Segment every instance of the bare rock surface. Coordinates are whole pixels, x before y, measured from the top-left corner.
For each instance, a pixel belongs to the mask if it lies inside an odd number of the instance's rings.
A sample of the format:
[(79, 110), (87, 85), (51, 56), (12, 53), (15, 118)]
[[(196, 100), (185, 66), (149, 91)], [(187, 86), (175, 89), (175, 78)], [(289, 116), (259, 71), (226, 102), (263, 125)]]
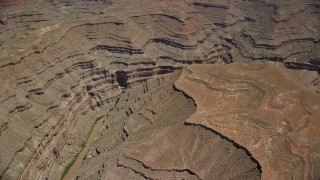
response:
[(186, 120), (187, 124), (199, 125), (207, 127), (246, 148), (260, 164), (262, 168), (262, 179), (317, 179), (320, 177), (319, 172), (320, 161), (319, 157), (320, 149), (319, 143), (320, 143), (319, 133), (320, 123), (319, 119), (320, 97), (303, 84), (301, 79), (292, 72), (284, 68), (278, 63), (257, 63), (253, 64), (239, 63), (225, 65), (194, 65), (186, 67), (181, 76), (175, 83), (176, 87), (184, 92), (193, 98), (197, 106), (197, 110), (191, 117)]
[[(163, 75), (181, 70), (184, 67), (192, 64), (228, 64), (240, 61), (242, 62), (279, 61), (279, 66), (295, 70), (290, 72), (302, 86), (307, 86), (313, 92), (320, 94), (320, 3), (316, 0), (290, 1), (261, 0), (0, 0), (0, 179), (59, 179), (79, 150), (97, 118), (108, 114), (121, 123), (109, 129), (114, 134), (110, 135), (103, 128), (82, 166), (76, 174), (79, 178), (110, 177), (126, 178), (126, 173), (138, 178), (156, 179), (162, 176), (207, 179), (212, 176), (217, 178), (259, 179), (261, 173), (260, 164), (264, 168), (272, 167), (274, 164), (264, 160), (261, 162), (253, 148), (224, 137), (228, 134), (212, 132), (212, 129), (183, 123), (193, 112), (194, 105), (189, 100), (171, 87), (176, 74), (165, 78)], [(269, 174), (262, 177), (289, 177), (294, 172), (301, 172), (306, 179), (320, 176), (315, 173), (318, 168), (315, 155), (311, 153), (316, 151), (303, 150), (297, 142), (298, 165), (292, 165), (303, 170), (292, 170), (289, 165), (283, 165), (291, 171), (284, 170), (282, 174), (277, 166)], [(149, 91), (147, 81), (153, 82), (156, 93), (173, 96), (181, 100), (168, 99), (165, 101), (162, 98), (152, 100), (153, 94), (148, 94), (145, 98), (151, 100), (148, 102), (137, 98)], [(192, 144), (211, 144), (203, 149), (203, 155), (199, 155), (206, 167), (201, 168), (195, 156), (199, 154), (187, 151)], [(227, 160), (217, 160), (217, 163), (210, 164), (208, 160), (216, 161), (216, 154), (206, 155), (218, 145), (228, 150), (217, 149), (213, 151), (228, 157)], [(299, 127), (308, 126), (309, 117), (319, 118), (319, 115), (310, 115), (309, 110), (293, 112), (307, 117)], [(162, 146), (170, 149), (177, 163), (157, 161), (162, 158), (170, 159), (170, 154), (163, 151)], [(278, 147), (279, 157), (296, 157), (289, 154), (294, 151)], [(218, 161), (236, 164), (229, 168), (238, 170), (230, 172), (225, 163), (218, 168)], [(107, 117), (104, 120), (107, 126), (118, 123)], [(142, 106), (134, 111), (130, 110), (129, 105), (139, 102), (137, 106)], [(139, 152), (144, 146), (151, 151), (142, 156)], [(143, 89), (128, 95), (132, 88), (138, 86)], [(115, 146), (129, 139), (132, 145)], [(266, 73), (264, 76), (276, 77), (271, 70)], [(142, 138), (140, 143), (137, 139), (145, 133), (151, 137)], [(292, 142), (309, 141), (309, 136)], [(268, 111), (261, 111), (261, 116), (270, 116)], [(123, 97), (128, 96), (137, 102), (129, 102)], [(156, 149), (149, 144), (164, 144)], [(102, 162), (110, 162), (112, 165), (107, 168)], [(236, 163), (235, 159), (247, 166), (242, 167)], [(101, 164), (100, 170), (90, 168)], [(169, 89), (159, 92), (163, 85)], [(164, 142), (170, 142), (173, 148), (171, 149)], [(275, 106), (283, 107), (276, 100)], [(119, 109), (118, 103), (127, 110)], [(235, 108), (237, 103), (227, 105)], [(314, 132), (306, 129), (306, 134)], [(108, 152), (118, 152), (111, 156)], [(167, 83), (162, 82), (162, 76)], [(140, 122), (143, 118), (146, 124)], [(193, 151), (198, 152), (197, 146)]]
[[(301, 70), (300, 75), (305, 78), (305, 82), (313, 85), (319, 93), (319, 56), (320, 38), (319, 34), (320, 24), (319, 1), (309, 0), (300, 1), (296, 0), (284, 1), (265, 0), (249, 1), (239, 1), (223, 0), (221, 1), (209, 0), (200, 2), (193, 2), (192, 5), (201, 15), (209, 20), (228, 36), (226, 40), (230, 49), (229, 54), (230, 61), (236, 61), (246, 59), (250, 61), (264, 60), (282, 62), (288, 68), (297, 69)], [(317, 75), (309, 72), (312, 71)]]
[(164, 76), (154, 80), (150, 80), (128, 91), (124, 94), (120, 96), (114, 109), (108, 112), (105, 126), (101, 131), (83, 164), (77, 176), (78, 179), (103, 179), (107, 178), (118, 179), (260, 179), (261, 174), (259, 165), (245, 149), (237, 147), (232, 142), (225, 139), (209, 129), (199, 126), (185, 124), (185, 120), (195, 111), (195, 106), (193, 100), (187, 97), (181, 92), (174, 89), (173, 82), (177, 77), (177, 75)]

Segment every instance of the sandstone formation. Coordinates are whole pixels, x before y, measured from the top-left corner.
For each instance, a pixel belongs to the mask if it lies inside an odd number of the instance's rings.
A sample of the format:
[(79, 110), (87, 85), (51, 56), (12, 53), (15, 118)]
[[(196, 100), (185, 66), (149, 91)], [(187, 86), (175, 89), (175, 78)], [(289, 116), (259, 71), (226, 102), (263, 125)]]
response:
[(283, 62), (286, 67), (296, 69), (301, 69), (300, 74), (306, 82), (312, 84), (316, 88), (319, 93), (319, 52), (320, 34), (319, 36), (320, 24), (319, 2), (310, 0), (300, 1), (293, 0), (287, 1), (276, 1), (272, 0), (260, 1), (235, 1), (223, 0), (221, 1), (211, 1), (203, 3), (193, 3), (193, 5), (198, 12), (216, 25), (221, 30), (228, 35), (227, 39), (230, 59), (234, 61), (246, 59), (251, 61), (262, 60), (274, 61), (279, 62)]
[(261, 176), (258, 164), (242, 149), (238, 149), (230, 142), (220, 137), (213, 132), (205, 128), (199, 126), (185, 125), (184, 120), (190, 116), (196, 110), (192, 99), (188, 98), (182, 93), (173, 88), (173, 82), (176, 78), (171, 75), (158, 78), (154, 80), (150, 80), (132, 89), (120, 96), (115, 106), (107, 115), (105, 127), (101, 131), (101, 135), (97, 137), (96, 141), (93, 146), (78, 174), (78, 179), (94, 179), (98, 178), (125, 179), (208, 179), (214, 178), (221, 179), (257, 179)]
[[(163, 178), (168, 179), (209, 179), (213, 177), (220, 179), (247, 179), (300, 177), (301, 173), (307, 179), (319, 177), (317, 163), (318, 141), (310, 136), (315, 131), (307, 129), (308, 123), (320, 118), (313, 106), (304, 104), (295, 106), (302, 111), (296, 112), (285, 120), (287, 124), (293, 119), (294, 125), (276, 138), (272, 128), (278, 127), (281, 118), (292, 111), (280, 109), (283, 105), (275, 105), (283, 115), (276, 114), (278, 119), (263, 125), (268, 127), (261, 136), (262, 142), (271, 137), (275, 139), (275, 150), (270, 150), (272, 161), (266, 159), (265, 151), (261, 150), (264, 146), (248, 144), (248, 138), (253, 136), (254, 132), (237, 139), (228, 129), (232, 124), (227, 123), (226, 130), (217, 129), (194, 118), (199, 113), (189, 95), (194, 99), (198, 109), (197, 97), (186, 87), (178, 86), (183, 92), (173, 88), (173, 81), (180, 75), (176, 73), (189, 64), (223, 64), (220, 71), (229, 71), (227, 64), (237, 62), (277, 61), (280, 70), (265, 64), (268, 74), (257, 74), (261, 79), (275, 77), (279, 74), (288, 73), (285, 68), (293, 69), (288, 82), (297, 81), (302, 90), (296, 90), (305, 94), (304, 88), (310, 89), (315, 104), (320, 91), (320, 40), (320, 3), (316, 0), (291, 1), (255, 0), (240, 1), (236, 0), (106, 0), (0, 0), (0, 179), (59, 179), (81, 147), (97, 118), (103, 116), (104, 125), (90, 149), (82, 166), (73, 176), (80, 178), (113, 178), (124, 179), (125, 177), (153, 179)], [(251, 110), (258, 115), (246, 115), (269, 121), (270, 111)], [(263, 87), (253, 93), (259, 98), (272, 97), (259, 92), (266, 91)], [(189, 76), (186, 68), (178, 82)], [(240, 105), (233, 102), (225, 102), (232, 108)], [(298, 115), (306, 115), (301, 123), (296, 119)], [(263, 102), (257, 102), (251, 106), (263, 107)], [(248, 112), (251, 108), (246, 105), (241, 110)], [(305, 129), (305, 134), (298, 134), (299, 128)], [(288, 165), (298, 157), (294, 166)], [(209, 107), (214, 111), (218, 111), (215, 106)], [(212, 66), (200, 66), (209, 70)], [(252, 102), (244, 98), (243, 103)], [(184, 121), (195, 112), (192, 118)], [(278, 92), (287, 91), (285, 87)], [(207, 78), (204, 72), (201, 78)], [(188, 69), (199, 67), (194, 65)], [(256, 131), (261, 127), (258, 123)], [(251, 132), (255, 128), (248, 127)], [(244, 130), (240, 128), (238, 134)], [(248, 72), (248, 78), (252, 77)]]
[(186, 120), (187, 124), (200, 125), (211, 129), (246, 148), (260, 164), (262, 168), (262, 179), (318, 179), (320, 176), (320, 140), (319, 131), (320, 123), (319, 119), (320, 115), (320, 97), (316, 94), (308, 89), (294, 73), (285, 69), (281, 65), (273, 63), (258, 63), (252, 64), (238, 63), (227, 65), (193, 65), (186, 68), (181, 76), (175, 83), (176, 87), (191, 96), (194, 100), (197, 106), (197, 110), (191, 117)]

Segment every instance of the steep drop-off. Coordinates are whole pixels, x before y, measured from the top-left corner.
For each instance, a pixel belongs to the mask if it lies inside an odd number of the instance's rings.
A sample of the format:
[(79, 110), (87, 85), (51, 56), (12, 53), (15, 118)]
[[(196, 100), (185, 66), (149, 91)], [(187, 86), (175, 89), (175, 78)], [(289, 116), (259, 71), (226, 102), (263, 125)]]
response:
[[(60, 176), (63, 170), (57, 163), (64, 161), (56, 157), (65, 157), (68, 161), (72, 159), (89, 130), (96, 117), (105, 112), (110, 102), (115, 100), (125, 89), (137, 83), (161, 74), (169, 73), (181, 68), (185, 64), (222, 61), (221, 54), (226, 53), (225, 48), (219, 44), (220, 40), (213, 32), (214, 26), (210, 23), (204, 24), (195, 20), (190, 16), (190, 27), (176, 13), (180, 6), (171, 6), (166, 3), (153, 2), (141, 8), (140, 4), (135, 2), (83, 1), (32, 1), (24, 6), (14, 6), (6, 8), (2, 11), (2, 19), (6, 19), (6, 23), (1, 24), (0, 70), (1, 80), (0, 111), (1, 135), (0, 176), (5, 179), (18, 178), (44, 178), (51, 175)], [(204, 58), (206, 53), (211, 53), (210, 58)]]
[(170, 74), (153, 80), (149, 80), (121, 95), (112, 109), (107, 114), (105, 127), (101, 131), (86, 158), (77, 176), (78, 179), (165, 179), (259, 179), (261, 175), (260, 166), (244, 148), (237, 147), (232, 142), (225, 139), (210, 130), (200, 126), (187, 125), (183, 122), (195, 111), (195, 105), (192, 99), (185, 96), (185, 94), (174, 89), (173, 82), (177, 78), (177, 74)]
[(312, 84), (319, 93), (320, 85), (319, 74), (320, 68), (319, 64), (320, 56), (319, 52), (320, 44), (320, 10), (319, 1), (313, 0), (306, 0), (300, 1), (296, 0), (284, 1), (265, 0), (247, 1), (240, 1), (224, 0), (220, 1), (210, 0), (209, 1), (195, 2), (191, 4), (201, 15), (209, 20), (218, 27), (222, 31), (229, 36), (226, 40), (229, 48), (229, 57), (234, 61), (242, 60), (246, 59), (250, 61), (264, 60), (282, 62), (287, 68), (300, 69), (299, 73), (307, 83)]
[(185, 68), (182, 75), (175, 83), (176, 87), (192, 97), (197, 105), (197, 109), (196, 113), (186, 120), (187, 124), (194, 125), (200, 125), (211, 129), (225, 137), (236, 142), (251, 152), (254, 158), (260, 162), (262, 169), (262, 179), (318, 179), (320, 176), (319, 172), (320, 162), (320, 139), (319, 133), (320, 123), (319, 119), (320, 115), (320, 96), (309, 90), (309, 87), (303, 84), (301, 79), (291, 71), (287, 70), (278, 63), (256, 63), (252, 64), (242, 63), (236, 63), (227, 65), (193, 65)]
[[(126, 177), (126, 172), (134, 176), (140, 173), (140, 178), (181, 177), (206, 179), (212, 177), (225, 179), (230, 178), (256, 179), (260, 177), (260, 164), (269, 164), (261, 161), (246, 144), (224, 138), (227, 134), (202, 127), (183, 123), (193, 112), (188, 98), (180, 101), (157, 99), (135, 111), (118, 109), (117, 103), (134, 87), (138, 86), (145, 89), (129, 96), (136, 99), (149, 90), (146, 80), (159, 81), (160, 88), (162, 75), (175, 72), (190, 64), (225, 64), (241, 61), (255, 62), (260, 61), (278, 61), (280, 66), (293, 69), (292, 74), (296, 76), (314, 92), (319, 94), (320, 86), (319, 70), (320, 4), (317, 0), (263, 1), (210, 0), (206, 1), (184, 0), (67, 0), (41, 0), (15, 1), (1, 0), (0, 5), (0, 161), (0, 179), (58, 179), (79, 150), (82, 142), (86, 138), (97, 117), (109, 114), (117, 119), (121, 124), (108, 129), (114, 133), (111, 137), (102, 130), (99, 138), (108, 140), (95, 142), (92, 147), (98, 147), (97, 143), (106, 143), (102, 147), (105, 154), (99, 148), (92, 151), (102, 155), (85, 160), (77, 175), (81, 177)], [(144, 118), (151, 128), (149, 132), (120, 122), (130, 119), (132, 113), (140, 118), (133, 118), (134, 125)], [(158, 123), (161, 127), (152, 127), (153, 119), (148, 115), (154, 115), (155, 110), (149, 111), (146, 106), (154, 107), (162, 117)], [(156, 150), (151, 144), (160, 144), (169, 141), (173, 148), (166, 151), (159, 146)], [(174, 90), (163, 90), (164, 95), (169, 92), (175, 97), (186, 98)], [(138, 133), (153, 135), (137, 143)], [(309, 161), (305, 160), (304, 171), (316, 171), (307, 169), (313, 167)], [(164, 162), (157, 160), (170, 158), (169, 153), (177, 155), (172, 161)], [(111, 169), (105, 167), (109, 164), (104, 162), (102, 169), (91, 169), (105, 161), (110, 163)], [(119, 104), (127, 108), (134, 103), (125, 101)], [(145, 156), (140, 155), (141, 148), (149, 148)], [(220, 162), (236, 164), (228, 169), (226, 164), (216, 164)], [(174, 118), (167, 116), (165, 103)], [(110, 159), (112, 153), (118, 149), (123, 149)], [(216, 156), (226, 157), (214, 163)], [(312, 173), (306, 172), (305, 179), (311, 178)], [(166, 80), (171, 82), (176, 77), (171, 75)], [(106, 116), (105, 123), (115, 122)], [(185, 152), (193, 146), (193, 152)], [(221, 153), (209, 155), (209, 151)], [(149, 98), (153, 99), (153, 94), (148, 94)], [(203, 149), (203, 144), (211, 145)], [(245, 166), (238, 165), (235, 159)], [(173, 85), (164, 85), (170, 89)], [(132, 144), (125, 142), (127, 138)], [(121, 141), (125, 144), (117, 146)], [(213, 149), (219, 146), (223, 149)], [(127, 114), (122, 118), (121, 113)]]

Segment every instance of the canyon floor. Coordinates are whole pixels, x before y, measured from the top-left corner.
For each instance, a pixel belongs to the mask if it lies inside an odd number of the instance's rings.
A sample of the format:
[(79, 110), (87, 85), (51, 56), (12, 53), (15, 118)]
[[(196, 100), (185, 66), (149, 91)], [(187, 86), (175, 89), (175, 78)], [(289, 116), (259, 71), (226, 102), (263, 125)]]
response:
[(285, 180), (290, 179), (320, 180), (320, 2), (316, 0), (147, 0), (0, 0), (0, 179), (50, 179), (207, 179), (211, 180), (242, 179)]

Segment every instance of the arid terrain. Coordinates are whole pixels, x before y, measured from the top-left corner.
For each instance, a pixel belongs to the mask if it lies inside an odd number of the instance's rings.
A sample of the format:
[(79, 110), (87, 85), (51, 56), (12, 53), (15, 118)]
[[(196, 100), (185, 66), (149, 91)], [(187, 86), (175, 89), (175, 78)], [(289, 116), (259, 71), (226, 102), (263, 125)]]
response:
[(316, 0), (104, 0), (0, 0), (0, 179), (44, 179), (184, 179), (225, 180), (229, 179), (298, 180), (320, 180), (320, 1)]

